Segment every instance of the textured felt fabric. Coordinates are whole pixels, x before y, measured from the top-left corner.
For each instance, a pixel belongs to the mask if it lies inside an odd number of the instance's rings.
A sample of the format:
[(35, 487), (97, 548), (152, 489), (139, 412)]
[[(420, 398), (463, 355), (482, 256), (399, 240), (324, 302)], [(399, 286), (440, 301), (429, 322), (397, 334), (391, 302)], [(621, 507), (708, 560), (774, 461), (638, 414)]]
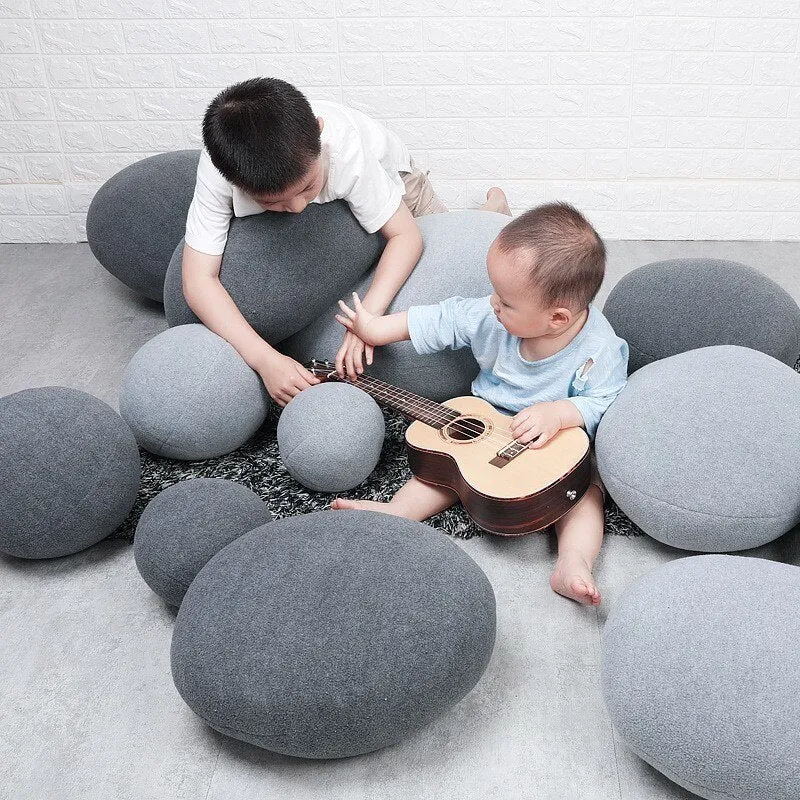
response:
[(800, 670), (796, 654), (800, 628), (797, 600), (800, 589), (800, 568), (759, 559), (714, 555), (677, 559), (645, 575), (624, 593), (610, 614), (603, 633), (602, 684), (607, 709), (621, 737), (633, 751), (676, 783), (708, 800), (796, 800), (800, 795)]
[(187, 325), (169, 329), (150, 340), (137, 351), (123, 374), (119, 402), (121, 415), (129, 424), (141, 446), (154, 454), (184, 460), (213, 458), (235, 450), (255, 432), (265, 419), (269, 397), (259, 375), (253, 371), (229, 343), (201, 325)]
[(129, 165), (106, 181), (95, 194), (87, 212), (86, 225), (87, 239), (93, 254), (104, 268), (134, 291), (162, 303), (164, 278), (176, 245), (184, 235), (187, 215), (193, 197), (200, 150), (181, 150), (152, 156)]
[(351, 489), (363, 482), (375, 468), (380, 457), (385, 434), (384, 417), (376, 402), (364, 391), (346, 383), (323, 383), (305, 390), (293, 398), (284, 409), (278, 422), (277, 436), (280, 455), (286, 469), (300, 483), (313, 491), (339, 492)]
[(107, 405), (93, 396), (70, 388), (54, 386), (28, 389), (0, 398), (0, 552), (21, 558), (40, 559), (67, 555), (89, 547), (112, 533), (126, 518), (136, 500), (140, 479), (139, 452), (133, 435), (123, 420)]
[(800, 375), (772, 357), (748, 348), (724, 345), (697, 349), (649, 364), (636, 372), (601, 420), (595, 443), (599, 470), (608, 491), (624, 513), (646, 533), (664, 543), (681, 548), (706, 552), (734, 551), (761, 545), (777, 538), (800, 521), (800, 403)]
[(309, 758), (338, 758), (368, 752), (393, 744), (436, 718), (474, 687), (488, 664), (495, 638), (495, 598), (484, 572), (453, 541), (424, 524), (376, 512), (358, 511), (325, 511), (279, 520), (240, 537), (213, 557), (190, 585), (176, 620), (171, 649), (172, 674), (178, 691), (195, 713), (218, 731), (278, 753)]
[(271, 521), (271, 515), (262, 499), (248, 488), (232, 481), (210, 478), (199, 478), (178, 483), (166, 489), (154, 498), (144, 510), (136, 529), (133, 549), (137, 568), (145, 581), (168, 605), (179, 606), (192, 580), (213, 555), (239, 536)]
[(630, 349), (629, 373), (652, 361), (701, 347), (726, 344), (745, 346), (768, 354), (790, 366), (794, 365), (800, 351), (800, 307), (785, 290), (758, 270), (735, 262), (701, 258), (663, 261), (645, 265), (624, 276), (611, 291), (602, 310), (618, 335), (628, 341)]
[[(384, 240), (381, 234), (367, 234), (356, 220), (345, 201), (311, 204), (300, 214), (272, 212), (232, 219), (220, 269), (220, 280), (246, 319), (265, 340), (274, 344), (298, 331), (312, 320), (377, 262), (383, 250)], [(165, 313), (170, 326), (199, 322), (185, 301), (182, 288), (182, 256), (184, 243), (182, 239), (172, 255), (164, 285)]]
[[(391, 304), (387, 313), (405, 310), (412, 305), (436, 303), (455, 294), (467, 297), (488, 295), (493, 291), (486, 272), (486, 256), (493, 240), (509, 220), (507, 216), (491, 212), (473, 210), (430, 215), (416, 219), (424, 239), (424, 251), (416, 267)], [(368, 368), (369, 374), (440, 402), (455, 396), (469, 394), (471, 381), (478, 374), (478, 367), (468, 347), (457, 351), (448, 350), (429, 355), (418, 355), (409, 340), (376, 348), (374, 365)], [(333, 360), (342, 340), (344, 329), (334, 318), (338, 308), (334, 299), (317, 320), (281, 345), (281, 349), (304, 363), (312, 358)], [(349, 300), (351, 291), (355, 289), (363, 296), (374, 276), (371, 272), (357, 284), (340, 293), (339, 297)]]

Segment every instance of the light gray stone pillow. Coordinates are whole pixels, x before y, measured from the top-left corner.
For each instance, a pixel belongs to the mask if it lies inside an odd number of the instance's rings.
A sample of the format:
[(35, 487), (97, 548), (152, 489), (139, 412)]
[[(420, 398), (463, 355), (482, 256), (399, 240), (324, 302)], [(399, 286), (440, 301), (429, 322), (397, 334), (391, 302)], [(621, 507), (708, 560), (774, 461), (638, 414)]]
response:
[[(381, 233), (366, 234), (344, 200), (321, 204), (311, 203), (301, 214), (270, 212), (232, 219), (220, 269), (220, 280), (246, 319), (265, 340), (274, 344), (300, 330), (339, 297), (377, 262), (385, 245)], [(199, 322), (184, 298), (182, 286), (182, 256), (184, 244), (182, 239), (174, 250), (164, 283), (165, 313), (170, 326)]]
[[(491, 212), (472, 210), (430, 215), (416, 219), (424, 239), (424, 251), (418, 264), (389, 307), (387, 313), (406, 310), (411, 305), (436, 303), (451, 296), (485, 296), (492, 292), (486, 269), (486, 258), (490, 245), (509, 220), (507, 216)], [(419, 356), (410, 342), (406, 341), (376, 348), (374, 363), (368, 369), (369, 374), (405, 389), (441, 402), (455, 396), (469, 394), (471, 382), (478, 372), (478, 367), (469, 348)], [(349, 301), (353, 289), (363, 296), (374, 275), (370, 273), (357, 283), (353, 282), (332, 301), (318, 319), (282, 344), (280, 349), (304, 363), (311, 359), (333, 360), (343, 338), (344, 328), (334, 319), (339, 298)]]
[(800, 795), (800, 668), (798, 664), (800, 568), (759, 559), (714, 555), (677, 559), (647, 574), (625, 592), (610, 614), (602, 636), (602, 690), (611, 719), (623, 740), (635, 753), (673, 781), (707, 800), (796, 800)]
[(701, 347), (726, 344), (743, 346), (762, 351), (792, 367), (800, 354), (800, 307), (783, 288), (759, 271), (739, 263), (716, 259), (697, 258), (662, 261), (643, 266), (624, 276), (612, 289), (602, 309), (618, 335), (627, 340), (630, 348), (629, 374), (652, 361)]
[(599, 471), (611, 496), (630, 519), (650, 536), (674, 547), (705, 552), (735, 551), (759, 546), (778, 538), (800, 521), (800, 403), (800, 376), (786, 365), (761, 352), (738, 346), (715, 346), (693, 350), (649, 364), (634, 373), (601, 420), (595, 442)]
[(362, 390), (346, 383), (322, 383), (303, 390), (284, 407), (278, 422), (277, 435), (280, 455), (287, 470), (300, 483), (313, 491), (332, 492), (346, 491), (362, 483), (374, 469), (380, 457), (385, 434), (385, 424), (383, 414), (374, 400)]
[(179, 482), (163, 490), (146, 506), (137, 525), (133, 546), (136, 565), (145, 582), (170, 606), (179, 606), (192, 580), (213, 555), (239, 536), (270, 521), (271, 515), (264, 501), (250, 489), (232, 481), (215, 478), (199, 478)]
[(164, 278), (176, 244), (184, 235), (188, 211), (193, 197), (200, 151), (193, 149), (158, 154), (138, 161), (126, 167), (107, 180), (95, 194), (87, 212), (86, 233), (91, 251), (104, 268), (133, 290), (155, 301), (162, 302)]
[(249, 439), (265, 420), (270, 400), (260, 376), (247, 364), (229, 343), (202, 325), (186, 325), (167, 330), (150, 340), (137, 351), (123, 374), (119, 400), (120, 413), (130, 426), (141, 446), (154, 454), (179, 460), (201, 460), (217, 457), (233, 451)]
[(127, 517), (136, 500), (140, 481), (140, 458), (135, 438), (126, 423), (106, 404), (87, 393), (66, 387), (52, 386), (22, 390), (0, 399), (0, 552), (26, 559), (54, 558), (83, 550), (111, 534)]
[(215, 730), (274, 752), (306, 758), (340, 758), (365, 753), (396, 743), (441, 715), (474, 687), (488, 664), (494, 644), (496, 617), (494, 592), (482, 570), (453, 540), (424, 524), (372, 511), (324, 511), (281, 519), (238, 538), (207, 562), (188, 589), (176, 620), (171, 649), (172, 675), (179, 693), (196, 714)]

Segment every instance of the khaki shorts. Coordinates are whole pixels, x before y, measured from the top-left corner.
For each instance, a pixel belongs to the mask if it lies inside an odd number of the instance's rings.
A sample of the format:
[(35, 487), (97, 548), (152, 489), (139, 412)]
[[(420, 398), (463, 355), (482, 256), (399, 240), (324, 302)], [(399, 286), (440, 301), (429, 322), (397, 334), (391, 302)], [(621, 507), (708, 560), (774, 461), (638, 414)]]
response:
[(429, 170), (421, 170), (411, 158), (410, 164), (412, 172), (399, 172), (404, 183), (406, 192), (403, 197), (403, 201), (411, 211), (413, 218), (431, 214), (447, 212), (447, 208), (437, 196), (428, 177)]

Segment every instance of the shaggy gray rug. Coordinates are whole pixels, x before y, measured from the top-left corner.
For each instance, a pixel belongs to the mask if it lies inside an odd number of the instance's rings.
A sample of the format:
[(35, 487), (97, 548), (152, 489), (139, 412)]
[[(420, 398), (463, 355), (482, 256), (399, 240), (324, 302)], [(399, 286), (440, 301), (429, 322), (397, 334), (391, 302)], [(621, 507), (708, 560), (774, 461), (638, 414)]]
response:
[[(139, 517), (149, 501), (167, 487), (180, 481), (200, 477), (224, 478), (246, 485), (264, 499), (274, 517), (279, 518), (326, 509), (334, 495), (310, 491), (296, 482), (284, 468), (278, 453), (276, 430), (280, 409), (273, 404), (267, 420), (253, 438), (239, 449), (223, 457), (204, 461), (182, 462), (158, 457), (141, 450), (142, 478), (137, 501), (131, 513), (112, 537), (132, 540)], [(405, 453), (404, 434), (408, 421), (397, 412), (385, 410), (386, 436), (380, 462), (367, 481), (345, 495), (360, 499), (389, 500), (401, 485), (411, 477)], [(485, 534), (472, 522), (459, 504), (430, 519), (429, 524), (453, 536), (466, 539)], [(643, 535), (642, 531), (629, 520), (609, 497), (605, 508), (607, 533), (628, 536)]]

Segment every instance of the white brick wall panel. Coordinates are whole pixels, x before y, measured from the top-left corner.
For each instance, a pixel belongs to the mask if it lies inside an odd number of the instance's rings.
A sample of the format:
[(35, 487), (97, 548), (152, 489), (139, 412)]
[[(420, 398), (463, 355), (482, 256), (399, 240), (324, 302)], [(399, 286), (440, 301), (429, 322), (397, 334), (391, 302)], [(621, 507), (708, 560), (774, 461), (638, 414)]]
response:
[(508, 45), (510, 50), (543, 51), (589, 51), (589, 23), (587, 19), (582, 19), (565, 17), (544, 19), (534, 18), (518, 20), (510, 20), (508, 24)]
[(469, 144), (470, 148), (487, 149), (505, 148), (514, 149), (546, 148), (548, 140), (548, 125), (545, 120), (537, 119), (474, 119), (469, 121)]
[(33, 182), (65, 182), (68, 178), (68, 174), (63, 155), (55, 153), (39, 153), (25, 156), (25, 164), (27, 171), (28, 178)]
[(739, 210), (746, 211), (777, 211), (800, 210), (800, 184), (776, 183), (754, 183), (749, 185), (741, 185), (739, 197)]
[(103, 142), (100, 130), (100, 124), (94, 122), (62, 123), (59, 127), (64, 150), (68, 152), (96, 152), (103, 150)]
[(579, 209), (609, 210), (622, 208), (623, 185), (618, 182), (612, 182), (590, 181), (586, 182), (564, 181), (548, 181), (546, 188), (552, 200), (566, 201), (574, 205)]
[[(249, 0), (250, 16), (256, 18), (260, 17), (269, 18), (283, 18), (290, 19), (298, 17), (302, 18), (333, 17), (335, 8), (333, 0)], [(206, 0), (213, 5), (218, 5), (218, 0)], [(247, 2), (243, 0), (245, 11), (244, 16), (249, 16), (246, 12)], [(168, 3), (175, 0), (167, 0)]]
[(683, 53), (673, 59), (672, 65), (671, 80), (676, 83), (694, 83), (709, 84), (713, 86), (721, 84), (749, 84), (752, 80), (754, 59), (752, 55), (746, 55), (722, 53)]
[(631, 239), (693, 239), (697, 215), (693, 212), (639, 211), (625, 211), (620, 218), (620, 238)]
[[(344, 87), (343, 92), (343, 102), (377, 118), (394, 117), (425, 117), (425, 96), (417, 87)], [(435, 113), (439, 116), (443, 116), (437, 109)]]
[[(527, 209), (543, 203), (547, 198), (545, 181), (523, 180), (502, 181), (502, 187), (506, 194), (510, 206)], [(468, 207), (478, 207), (486, 202), (486, 191), (498, 183), (489, 179), (480, 181), (467, 181), (467, 194), (466, 201)]]
[(78, 18), (101, 18), (105, 19), (112, 18), (122, 19), (155, 18), (163, 17), (163, 8), (161, 0), (75, 0)]
[(507, 154), (502, 151), (435, 150), (429, 150), (427, 158), (427, 163), (432, 172), (446, 179), (473, 179), (482, 178), (499, 181), (506, 177), (506, 169)]
[(206, 90), (173, 89), (164, 90), (146, 90), (137, 94), (138, 118), (142, 120), (168, 120), (201, 119), (210, 101)]
[(553, 83), (578, 83), (583, 85), (600, 84), (630, 84), (632, 76), (632, 61), (630, 55), (626, 54), (604, 55), (586, 54), (578, 54), (562, 55), (551, 56), (551, 79)]
[(780, 165), (781, 152), (777, 150), (770, 151), (718, 150), (706, 150), (704, 154), (703, 177), (707, 179), (722, 179), (729, 178), (758, 180), (778, 178)]
[[(253, 19), (246, 22), (208, 22), (211, 52), (240, 54), (244, 53), (287, 52), (294, 50), (294, 42), (292, 26), (289, 22)], [(204, 49), (201, 47), (194, 47), (195, 51)]]
[(25, 164), (22, 156), (0, 153), (0, 184), (17, 183), (23, 183), (27, 177)]
[(73, 0), (31, 0), (31, 9), (33, 18), (74, 18), (76, 15), (76, 8)]
[(623, 208), (627, 211), (658, 211), (660, 208), (662, 183), (634, 182), (626, 182), (623, 188)]
[(737, 207), (738, 185), (734, 183), (687, 185), (679, 185), (668, 183), (661, 188), (661, 208), (666, 211), (689, 211), (706, 210), (735, 211)]
[(666, 146), (667, 128), (668, 120), (664, 118), (635, 117), (630, 120), (629, 135), (629, 148), (653, 148)]
[(40, 121), (53, 119), (53, 113), (49, 103), (49, 94), (46, 90), (18, 89), (8, 90), (8, 97), (13, 119), (24, 121)]
[(434, 148), (441, 147), (443, 143), (454, 148), (466, 149), (468, 145), (467, 130), (468, 122), (464, 120), (410, 119), (395, 118), (383, 120), (388, 128), (396, 133), (409, 148)]
[(635, 24), (634, 43), (635, 49), (648, 51), (657, 50), (712, 50), (714, 45), (714, 20), (684, 18), (670, 19), (658, 17), (637, 17)]
[(448, 117), (492, 117), (505, 116), (506, 110), (506, 101), (504, 93), (499, 91), (494, 87), (449, 87), (447, 88), (429, 88), (425, 90), (425, 104), (431, 116)]
[(583, 178), (586, 174), (586, 159), (585, 152), (581, 150), (550, 150), (518, 150), (510, 151), (508, 158), (508, 167), (509, 175), (520, 176), (531, 179), (556, 179)]
[(484, 17), (489, 16), (517, 17), (524, 18), (546, 16), (550, 13), (556, 14), (548, 10), (548, 0), (465, 0), (465, 13), (472, 16)]
[(756, 54), (754, 61), (754, 84), (769, 84), (792, 85), (797, 83), (800, 72), (800, 55), (766, 55)]
[(436, 180), (434, 176), (431, 176), (435, 192), (449, 210), (465, 209), (465, 181), (460, 181)]
[[(339, 86), (340, 82), (338, 57), (334, 54), (302, 54), (304, 55), (286, 56), (275, 55), (265, 56), (255, 55), (255, 71), (251, 71), (249, 77), (256, 75), (268, 75), (282, 79), (299, 86)], [(239, 78), (231, 79), (226, 77), (217, 83), (222, 87), (243, 79)]]
[(174, 84), (171, 61), (168, 55), (137, 55), (123, 56), (92, 56), (87, 58), (92, 85), (99, 87), (168, 87)]
[(508, 90), (508, 116), (537, 116), (542, 117), (565, 116), (578, 116), (585, 117), (588, 112), (588, 89), (584, 87), (566, 86), (511, 86)]
[(587, 150), (587, 175), (588, 179), (624, 180), (626, 176), (626, 150)]
[(33, 26), (30, 22), (11, 20), (9, 21), (0, 21), (0, 53), (13, 54), (36, 53), (35, 35)]
[(772, 120), (762, 120), (749, 120), (746, 141), (746, 146), (753, 149), (768, 148), (775, 148), (796, 149), (800, 148), (800, 120), (785, 120), (778, 124)]
[(785, 180), (800, 180), (800, 152), (796, 151), (788, 151), (783, 154), (780, 165), (778, 178)]
[(337, 48), (337, 39), (336, 26), (334, 20), (303, 20), (294, 23), (295, 46), (297, 51), (304, 52), (335, 52)]
[[(376, 16), (380, 13), (388, 14), (388, 12), (379, 11), (379, 4), (378, 0), (336, 0), (336, 9), (338, 16), (342, 17), (355, 16)], [(325, 0), (326, 3), (330, 5), (332, 0)], [(403, 12), (408, 14), (409, 12)]]
[(643, 52), (635, 52), (632, 57), (633, 81), (638, 84), (648, 84), (669, 83), (671, 79), (673, 52), (659, 52), (655, 53)]
[(118, 89), (88, 90), (63, 90), (55, 100), (55, 115), (57, 120), (94, 120), (101, 119), (132, 120), (136, 119), (136, 94), (132, 91)]
[(125, 53), (125, 40), (123, 34), (122, 23), (111, 21), (82, 21), (36, 22), (38, 37), (44, 54), (60, 54)]
[[(251, 78), (258, 74), (271, 74), (267, 72), (262, 72), (256, 68), (256, 56), (245, 54), (243, 55), (216, 55), (212, 60), (205, 56), (171, 56), (170, 60), (176, 86), (195, 87), (210, 87), (225, 86)], [(269, 55), (268, 63), (280, 64), (284, 56)], [(296, 57), (288, 56), (287, 58), (293, 59)], [(212, 101), (210, 95), (207, 102)]]
[(523, 84), (527, 86), (539, 84), (547, 84), (549, 80), (549, 56), (540, 54), (505, 52), (502, 56), (502, 65), (498, 66), (498, 56), (494, 53), (478, 53), (468, 53), (468, 82), (474, 84)]
[(601, 116), (617, 116), (629, 118), (632, 104), (632, 95), (630, 86), (592, 86), (589, 90), (588, 115), (592, 117)]
[(626, 120), (593, 118), (590, 123), (580, 119), (554, 119), (550, 121), (550, 146), (554, 148), (624, 148), (628, 146), (628, 125)]
[(89, 87), (91, 84), (89, 71), (87, 65), (86, 56), (78, 55), (70, 55), (68, 56), (46, 56), (43, 60), (48, 82), (51, 88), (57, 87), (76, 88)]
[[(170, 20), (155, 22), (122, 22), (126, 48), (128, 53), (161, 53), (166, 54), (183, 52), (190, 53), (200, 51), (206, 53), (209, 49), (209, 23), (202, 21), (185, 21)], [(254, 24), (251, 32), (258, 27)], [(246, 23), (230, 23), (233, 25)]]
[(499, 50), (505, 50), (507, 42), (506, 33), (506, 22), (501, 20), (471, 19), (425, 20), (423, 24), (423, 49), (428, 50), (444, 50), (489, 51), (493, 53)]
[[(792, 89), (790, 93), (788, 115), (791, 117), (800, 117), (800, 90), (796, 89)], [(777, 117), (777, 114), (773, 115)]]
[[(227, 0), (223, 2), (216, 0), (164, 0), (165, 18), (200, 18), (204, 19), (225, 18), (248, 18), (251, 14), (248, 5), (248, 0)], [(252, 17), (262, 16), (252, 11)], [(268, 16), (283, 16), (277, 12)], [(297, 2), (298, 12), (303, 3)], [(144, 15), (132, 14), (129, 16), (142, 16)], [(252, 7), (256, 3), (250, 3)]]
[(628, 176), (636, 178), (700, 178), (702, 170), (703, 150), (647, 149), (629, 149), (628, 154)]
[(633, 35), (633, 20), (622, 17), (592, 19), (590, 27), (591, 47), (592, 51), (627, 51), (632, 49)]
[(338, 24), (339, 40), (339, 47), (342, 52), (355, 51), (380, 51), (384, 52), (403, 51), (418, 51), (422, 49), (422, 21), (417, 19), (400, 19), (385, 18), (368, 20), (356, 19), (339, 20)]
[(465, 5), (464, 0), (379, 0), (380, 13), (385, 16), (410, 17), (446, 17), (457, 16), (465, 13)]
[(0, 186), (0, 214), (6, 215), (23, 214), (29, 211), (25, 194), (25, 188), (20, 185), (12, 185), (6, 184)]
[(601, 16), (631, 16), (634, 11), (634, 0), (551, 0), (552, 15), (557, 16), (567, 15), (588, 16), (594, 15)]
[(762, 17), (775, 17), (800, 19), (800, 6), (796, 0), (761, 0), (761, 13)]
[(800, 227), (800, 213), (792, 212), (786, 213), (776, 213), (772, 215), (773, 219), (772, 238), (776, 240), (797, 240)]
[(65, 191), (63, 186), (43, 185), (32, 184), (25, 187), (26, 196), (30, 213), (38, 215), (67, 215), (67, 207)]
[(733, 212), (729, 213), (697, 212), (696, 239), (729, 239), (752, 240), (769, 239), (771, 235), (773, 214), (748, 212), (744, 213)]
[(744, 146), (746, 129), (746, 120), (720, 119), (699, 119), (695, 118), (685, 119), (673, 119), (669, 120), (667, 140), (667, 147), (709, 147), (720, 148), (733, 147), (740, 148)]
[(157, 152), (172, 150), (183, 149), (184, 143), (180, 124), (172, 122), (143, 122), (133, 123), (101, 124), (100, 128), (107, 150), (139, 152), (146, 150)]
[(122, 169), (129, 165), (153, 154), (153, 152), (143, 151), (131, 152), (92, 154), (66, 154), (65, 159), (70, 181), (86, 181), (103, 183)]
[(60, 142), (56, 123), (28, 123), (22, 124), (15, 122), (0, 124), (0, 152), (15, 153), (60, 152)]
[(343, 85), (380, 85), (383, 80), (383, 61), (380, 53), (340, 53), (339, 58)]
[(383, 69), (384, 83), (388, 85), (429, 84), (462, 84), (466, 82), (466, 53), (427, 54), (387, 54), (383, 56)]
[(0, 121), (4, 121), (7, 122), (12, 120), (13, 116), (11, 104), (8, 93), (4, 91), (0, 91)]
[[(47, 80), (43, 63), (40, 56), (16, 55), (0, 55), (0, 87), (16, 87), (20, 88), (31, 87), (47, 87)], [(3, 49), (0, 45), (0, 54)]]
[(709, 90), (707, 86), (686, 85), (674, 86), (652, 85), (634, 85), (633, 90), (633, 104), (632, 111), (633, 115), (654, 116), (672, 116), (676, 114), (683, 116), (705, 116), (707, 112)]
[(94, 196), (101, 184), (95, 183), (67, 183), (65, 187), (67, 198), (67, 208), (70, 213), (86, 213)]
[(42, 242), (65, 243), (75, 241), (75, 233), (70, 217), (27, 216), (0, 216), (0, 242)]
[(30, 14), (30, 9), (29, 0), (3, 0), (0, 4), (0, 18), (27, 18)]
[(719, 19), (716, 24), (716, 34), (715, 49), (722, 51), (733, 50), (780, 52), (794, 52), (797, 41), (798, 23), (782, 19), (767, 19), (763, 20), (753, 19)]
[(788, 87), (772, 86), (753, 86), (719, 87), (711, 86), (710, 91), (708, 112), (710, 116), (751, 117), (785, 117), (789, 106), (790, 91)]

